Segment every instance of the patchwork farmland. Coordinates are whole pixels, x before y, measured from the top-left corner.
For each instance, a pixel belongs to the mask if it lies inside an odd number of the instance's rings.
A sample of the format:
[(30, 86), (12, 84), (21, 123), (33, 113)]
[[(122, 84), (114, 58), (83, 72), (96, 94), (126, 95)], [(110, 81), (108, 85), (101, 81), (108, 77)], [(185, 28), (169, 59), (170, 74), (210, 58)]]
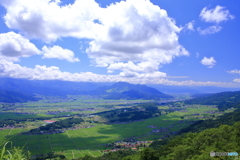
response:
[[(23, 128), (0, 130), (0, 140), (1, 144), (5, 141), (10, 140), (13, 144), (13, 146), (20, 147), (24, 147), (24, 150), (30, 151), (32, 156), (36, 155), (45, 154), (51, 151), (57, 153), (63, 154), (68, 158), (81, 157), (85, 155), (95, 156), (99, 156), (103, 154), (102, 151), (109, 148), (107, 144), (122, 140), (129, 137), (134, 138), (138, 140), (150, 140), (159, 139), (165, 135), (175, 132), (190, 125), (197, 117), (195, 116), (187, 118), (189, 119), (182, 120), (182, 116), (190, 115), (196, 113), (207, 115), (206, 111), (217, 110), (218, 109), (211, 106), (193, 106), (184, 108), (188, 111), (186, 112), (181, 112), (177, 111), (173, 112), (153, 118), (147, 119), (141, 121), (124, 124), (112, 124), (108, 125), (104, 124), (95, 124), (94, 123), (95, 127), (89, 128), (85, 128), (74, 130), (67, 130), (63, 133), (57, 134), (35, 135), (21, 135), (20, 133), (25, 131), (28, 129)], [(158, 128), (164, 127), (169, 128), (169, 132), (163, 132), (155, 133), (151, 131), (156, 128), (153, 128), (147, 126), (155, 126)], [(10, 147), (10, 144), (7, 145)]]

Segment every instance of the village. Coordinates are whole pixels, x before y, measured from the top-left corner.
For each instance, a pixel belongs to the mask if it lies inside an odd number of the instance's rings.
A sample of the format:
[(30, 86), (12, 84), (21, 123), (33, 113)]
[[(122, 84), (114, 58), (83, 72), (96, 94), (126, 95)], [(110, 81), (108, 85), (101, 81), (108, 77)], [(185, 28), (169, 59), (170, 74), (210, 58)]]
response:
[(117, 141), (113, 143), (114, 144), (109, 145), (114, 147), (113, 149), (105, 150), (104, 149), (103, 153), (111, 152), (114, 152), (120, 150), (128, 150), (126, 149), (138, 150), (143, 147), (147, 147), (154, 141), (141, 141), (127, 142), (121, 141)]

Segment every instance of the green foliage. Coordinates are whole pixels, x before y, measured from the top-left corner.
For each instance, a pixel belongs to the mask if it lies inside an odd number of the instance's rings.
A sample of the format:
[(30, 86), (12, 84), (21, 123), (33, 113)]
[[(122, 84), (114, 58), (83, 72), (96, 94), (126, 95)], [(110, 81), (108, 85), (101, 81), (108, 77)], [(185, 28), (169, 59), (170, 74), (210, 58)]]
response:
[(35, 132), (37, 130), (43, 131), (44, 130), (48, 130), (46, 131), (51, 130), (60, 129), (73, 127), (76, 124), (80, 124), (80, 123), (85, 121), (81, 118), (70, 118), (62, 120), (49, 124), (45, 125), (47, 126), (42, 126), (38, 128), (40, 129), (34, 129), (29, 132)]
[(156, 151), (150, 148), (145, 148), (141, 153), (141, 160), (158, 160), (159, 158), (157, 157), (159, 157)]
[(115, 152), (110, 152), (99, 157), (92, 157), (88, 155), (87, 155), (83, 157), (78, 158), (75, 160), (120, 160), (125, 159), (123, 160), (128, 160), (128, 158), (124, 158), (130, 155), (136, 154), (136, 152), (131, 150), (119, 150)]
[(227, 113), (221, 116), (214, 120), (208, 120), (202, 121), (204, 120), (197, 121), (189, 126), (189, 127), (182, 129), (179, 133), (179, 134), (191, 132), (198, 132), (202, 131), (206, 129), (215, 128), (219, 127), (219, 126), (224, 124), (227, 125), (232, 125), (236, 122), (240, 121), (240, 110), (238, 110), (234, 112)]
[(42, 155), (32, 159), (33, 160), (45, 160), (49, 159), (58, 160), (66, 160), (66, 157), (65, 156), (60, 154), (55, 154), (54, 152), (50, 152), (46, 154), (44, 154)]
[(240, 131), (239, 133), (240, 122), (236, 122), (233, 126), (223, 125), (217, 128), (208, 129), (203, 131), (199, 133), (189, 133), (182, 136), (179, 136), (175, 138), (170, 141), (165, 145), (161, 146), (159, 149), (159, 154), (162, 160), (163, 159), (172, 159), (185, 160), (187, 159), (192, 160), (199, 159), (203, 159), (203, 157), (208, 157), (207, 159), (209, 159), (209, 153), (212, 151), (219, 152), (240, 152), (239, 140), (240, 138)]
[(236, 108), (240, 108), (240, 91), (236, 91), (232, 92), (223, 92), (214, 94), (207, 96), (197, 98), (185, 101), (185, 104), (194, 104), (211, 105), (217, 105), (218, 109), (222, 111), (232, 107)]
[(108, 111), (106, 111), (94, 114), (97, 115), (102, 116), (107, 119), (112, 123), (115, 122), (122, 122), (139, 120), (144, 119), (150, 118), (161, 115), (161, 113), (158, 108), (158, 104), (156, 103), (142, 103), (144, 104), (139, 104), (137, 105), (133, 108), (124, 108)]
[(8, 141), (9, 142), (4, 143), (0, 150), (0, 160), (28, 160), (30, 156), (30, 153), (29, 152), (25, 153), (23, 153), (23, 150), (19, 148), (14, 147), (10, 150), (7, 150), (6, 147), (8, 143), (12, 143)]

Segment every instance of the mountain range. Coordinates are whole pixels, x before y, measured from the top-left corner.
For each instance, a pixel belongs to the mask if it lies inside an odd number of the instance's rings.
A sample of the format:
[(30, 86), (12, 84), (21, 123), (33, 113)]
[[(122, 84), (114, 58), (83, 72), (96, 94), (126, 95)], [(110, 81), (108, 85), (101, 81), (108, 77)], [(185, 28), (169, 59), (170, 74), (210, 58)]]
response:
[(77, 82), (50, 80), (30, 80), (22, 79), (4, 78), (0, 78), (0, 83), (1, 87), (0, 92), (0, 102), (24, 102), (30, 100), (30, 101), (39, 100), (33, 96), (37, 94), (49, 96), (55, 96), (78, 95), (93, 95), (100, 96), (106, 99), (148, 99), (173, 98), (172, 96), (163, 93), (151, 87), (145, 85), (135, 84), (131, 84), (124, 82), (118, 82), (113, 84), (111, 83), (101, 83), (81, 82)]
[(196, 94), (200, 95), (203, 93), (214, 93), (226, 91), (235, 91), (240, 89), (236, 88), (229, 88), (209, 86), (200, 87), (182, 86), (170, 86), (158, 84), (149, 84), (145, 85), (135, 84), (131, 84), (124, 82), (111, 83), (95, 82), (74, 82), (70, 81), (50, 80), (36, 80), (18, 79), (2, 77), (0, 79), (0, 102), (24, 102), (30, 100), (38, 100), (33, 96), (37, 94), (49, 96), (55, 96), (78, 95), (93, 95), (100, 96), (106, 99), (154, 99), (173, 98), (170, 94), (183, 94), (187, 93), (192, 95)]

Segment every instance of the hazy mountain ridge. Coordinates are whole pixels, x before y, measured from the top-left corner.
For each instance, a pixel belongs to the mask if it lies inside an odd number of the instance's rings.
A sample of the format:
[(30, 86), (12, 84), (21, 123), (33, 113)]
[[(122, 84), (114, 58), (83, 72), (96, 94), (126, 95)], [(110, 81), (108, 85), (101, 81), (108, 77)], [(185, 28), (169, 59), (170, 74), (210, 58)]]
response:
[(172, 96), (165, 94), (155, 89), (156, 88), (149, 87), (145, 85), (135, 84), (131, 84), (124, 82), (118, 82), (109, 87), (106, 91), (109, 95), (104, 98), (109, 99), (117, 99), (115, 98), (122, 99), (151, 99), (168, 98), (173, 98)]
[[(39, 94), (49, 96), (56, 96), (77, 95), (95, 95), (103, 97), (107, 99), (150, 99), (169, 98), (173, 98), (173, 97), (165, 94), (153, 88), (149, 87), (145, 85), (136, 84), (132, 84), (124, 82), (118, 82), (111, 85), (111, 83), (104, 83), (82, 82), (76, 82), (51, 80), (30, 80), (22, 79), (4, 78), (0, 78), (1, 90), (3, 92), (8, 91), (12, 91), (24, 94), (21, 96), (23, 99), (19, 101), (19, 100), (16, 101), (9, 96), (9, 100), (6, 102), (18, 102), (30, 100), (30, 101), (35, 100), (33, 96), (35, 94)], [(1, 99), (7, 99), (6, 94), (1, 94), (0, 101), (4, 101)], [(29, 97), (23, 96), (25, 94), (32, 95)]]
[(35, 101), (39, 100), (39, 99), (35, 97), (33, 96), (35, 95), (26, 93), (22, 93), (15, 91), (6, 91), (0, 90), (0, 102), (10, 103), (15, 102), (21, 102), (19, 103), (30, 101)]
[(51, 80), (30, 80), (22, 79), (4, 78), (0, 78), (1, 91), (2, 90), (17, 91), (19, 92), (37, 94), (47, 95), (56, 96), (65, 96), (69, 94), (75, 95), (84, 93), (86, 91), (93, 90), (98, 88), (102, 86), (106, 86), (107, 84), (108, 83), (103, 83), (83, 82), (73, 82), (69, 81)]
[[(150, 84), (146, 85), (136, 84), (132, 84), (125, 82), (110, 83), (106, 82), (105, 83), (99, 82), (74, 82), (70, 81), (50, 80), (35, 80), (19, 79), (1, 77), (0, 82), (1, 87), (0, 90), (2, 93), (0, 99), (0, 101), (11, 101), (10, 98), (14, 102), (24, 101), (30, 100), (34, 100), (34, 95), (37, 94), (49, 96), (55, 96), (78, 95), (93, 95), (100, 96), (104, 97), (108, 99), (147, 99), (170, 98), (174, 98), (167, 94), (174, 93), (187, 93), (192, 94), (213, 93), (218, 91), (237, 90), (237, 88), (226, 88), (210, 86), (206, 87), (174, 86), (169, 86), (158, 84)], [(12, 91), (18, 93), (12, 93), (12, 95), (15, 95), (20, 98), (19, 100), (15, 101), (11, 98), (11, 93), (7, 97), (6, 91)], [(5, 99), (9, 96), (9, 100)]]
[(162, 92), (167, 94), (174, 93), (187, 93), (192, 94), (209, 93), (215, 93), (229, 91), (235, 91), (240, 90), (240, 88), (229, 88), (225, 87), (209, 86), (177, 86), (171, 85), (173, 86), (168, 85), (156, 84), (147, 84), (147, 86), (152, 87)]

